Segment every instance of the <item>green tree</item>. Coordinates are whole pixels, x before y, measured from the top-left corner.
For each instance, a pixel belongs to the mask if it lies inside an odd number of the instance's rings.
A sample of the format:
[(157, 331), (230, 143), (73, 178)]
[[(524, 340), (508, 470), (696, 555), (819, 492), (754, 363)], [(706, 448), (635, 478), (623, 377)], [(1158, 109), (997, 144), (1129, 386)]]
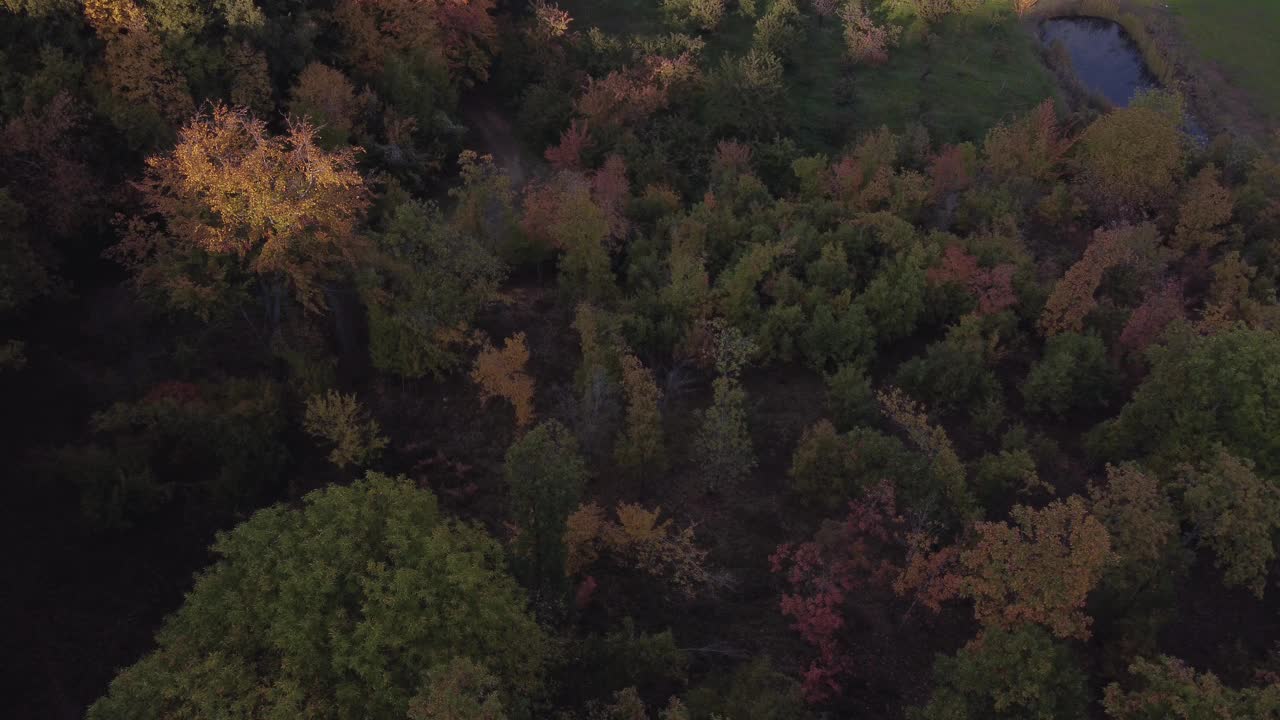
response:
[(1028, 406), (1033, 411), (1050, 413), (1060, 417), (1072, 410), (1094, 410), (1105, 408), (1115, 395), (1119, 382), (1118, 372), (1109, 363), (1104, 342), (1095, 335), (1082, 335), (1075, 333), (1063, 333), (1048, 338), (1043, 356), (1031, 369), (1021, 389)]
[(445, 664), (433, 668), (426, 673), (420, 690), (410, 702), (408, 713), (408, 720), (508, 720), (501, 701), (500, 680), (471, 658), (457, 657)]
[(1252, 462), (1235, 456), (1219, 446), (1210, 457), (1195, 468), (1184, 466), (1182, 470), (1183, 503), (1187, 514), (1200, 531), (1201, 543), (1212, 550), (1227, 585), (1244, 585), (1260, 598), (1264, 593), (1267, 571), (1276, 554), (1274, 538), (1280, 527), (1280, 489), (1272, 480), (1257, 476)]
[(1238, 326), (1220, 334), (1205, 337), (1186, 332), (1174, 334), (1168, 345), (1148, 351), (1153, 366), (1150, 374), (1117, 418), (1095, 428), (1088, 439), (1094, 453), (1108, 459), (1146, 458), (1143, 463), (1158, 473), (1168, 472), (1181, 462), (1195, 462), (1213, 455), (1214, 444), (1221, 444), (1232, 454), (1254, 460), (1261, 475), (1280, 473), (1280, 414), (1273, 411), (1280, 406), (1280, 334)]
[(1053, 640), (1046, 631), (1034, 626), (1023, 626), (1013, 630), (989, 629), (952, 657), (940, 656), (934, 667), (935, 688), (928, 704), (909, 713), (911, 720), (983, 720), (1004, 718), (1022, 720), (1056, 720), (1087, 717), (1088, 697), (1085, 676), (1067, 648)]
[(585, 463), (578, 453), (577, 443), (570, 431), (558, 422), (551, 420), (540, 424), (514, 443), (506, 454), (505, 473), (509, 486), (513, 520), (519, 529), (514, 551), (518, 573), (527, 586), (549, 593), (563, 591), (566, 581), (565, 566), (566, 552), (564, 542), (565, 521), (578, 505), (587, 474)]
[(170, 717), (201, 719), (283, 717), (404, 719), (413, 697), (431, 690), (431, 674), (423, 687), (423, 672), (461, 658), (484, 663), (498, 681), (505, 707), (524, 709), (541, 684), (549, 641), (526, 612), (524, 595), (503, 569), (502, 549), (479, 528), (442, 519), (433, 494), (415, 489), (409, 481), (371, 473), (351, 486), (330, 488), (308, 494), (301, 509), (270, 507), (219, 538), (212, 549), (221, 558), (200, 576), (181, 608), (165, 622), (157, 637), (158, 649), (115, 677), (108, 694), (89, 709), (89, 720)]
[(735, 327), (720, 329), (716, 338), (716, 366), (720, 375), (714, 380), (712, 405), (701, 414), (701, 424), (694, 441), (694, 454), (708, 490), (720, 491), (737, 484), (749, 476), (757, 465), (747, 421), (746, 394), (739, 381), (738, 374), (747, 357), (755, 351), (752, 343)]
[(1130, 673), (1141, 681), (1136, 688), (1126, 691), (1116, 682), (1106, 688), (1104, 704), (1108, 717), (1114, 720), (1191, 720), (1272, 718), (1280, 715), (1280, 685), (1273, 680), (1264, 686), (1236, 690), (1227, 687), (1212, 673), (1199, 674), (1179, 660), (1164, 655), (1155, 660), (1138, 659), (1130, 668)]
[(462, 360), (458, 351), (478, 311), (497, 296), (499, 286), (506, 274), (503, 265), (494, 253), (447, 221), (435, 206), (414, 201), (397, 206), (385, 231), (374, 236), (378, 256), (373, 266), (365, 273), (362, 284), (369, 316), (370, 352), (375, 367), (410, 379), (429, 375), (439, 377)]
[(924, 309), (924, 297), (926, 289), (923, 253), (916, 248), (909, 252), (903, 253), (889, 261), (882, 271), (876, 274), (857, 301), (863, 307), (876, 330), (877, 341), (882, 345), (910, 336), (915, 330)]

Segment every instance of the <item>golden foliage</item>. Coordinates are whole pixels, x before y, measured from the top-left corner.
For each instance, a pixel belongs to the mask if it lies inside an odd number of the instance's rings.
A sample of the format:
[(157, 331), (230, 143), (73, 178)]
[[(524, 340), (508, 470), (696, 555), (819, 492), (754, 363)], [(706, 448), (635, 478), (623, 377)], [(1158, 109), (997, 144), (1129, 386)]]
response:
[(351, 463), (362, 467), (375, 460), (388, 443), (387, 438), (381, 435), (378, 423), (370, 418), (354, 394), (345, 395), (332, 390), (323, 395), (313, 395), (306, 400), (304, 427), (309, 434), (326, 440), (335, 446), (329, 455), (329, 460), (341, 469)]
[(1231, 220), (1234, 206), (1230, 191), (1221, 185), (1217, 168), (1211, 165), (1201, 170), (1186, 186), (1178, 213), (1178, 221), (1173, 240), (1174, 247), (1185, 252), (1195, 249), (1210, 250), (1226, 238), (1215, 230)]
[(1019, 505), (1011, 513), (1017, 527), (1001, 522), (981, 522), (976, 524), (977, 541), (961, 553), (960, 560), (963, 575), (962, 592), (973, 600), (975, 615), (980, 623), (1010, 629), (1026, 621), (1042, 625), (1061, 638), (1088, 639), (1092, 619), (1083, 613), (1087, 596), (1099, 581), (1105, 568), (1115, 561), (1109, 534), (1099, 519), (1090, 514), (1081, 498), (1074, 496), (1065, 501), (1056, 501), (1040, 511)]
[(155, 228), (136, 220), (115, 253), (139, 272), (138, 282), (169, 287), (192, 283), (189, 278), (167, 274), (163, 256), (196, 249), (215, 255), (233, 255), (255, 274), (282, 277), (292, 284), (297, 299), (310, 311), (324, 307), (319, 282), (338, 262), (353, 263), (364, 245), (356, 229), (369, 202), (366, 184), (357, 169), (355, 149), (327, 152), (316, 146), (314, 129), (304, 121), (291, 122), (285, 136), (269, 136), (264, 123), (242, 110), (217, 105), (208, 113), (195, 117), (180, 133), (178, 144), (170, 153), (149, 158), (146, 178), (138, 184), (148, 214), (163, 217), (164, 228)]
[(648, 369), (634, 355), (628, 354), (622, 358), (622, 381), (627, 403), (624, 433), (618, 444), (616, 451), (617, 460), (622, 469), (635, 478), (645, 475), (661, 475), (667, 470), (667, 464), (660, 406), (662, 394)]
[(151, 106), (163, 117), (175, 123), (189, 115), (193, 107), (186, 80), (166, 59), (160, 40), (148, 25), (147, 19), (141, 8), (131, 0), (86, 0), (84, 7), (85, 18), (105, 44), (104, 74), (112, 95), (125, 103)]
[(500, 350), (486, 343), (477, 357), (470, 378), (479, 385), (482, 405), (495, 397), (506, 399), (513, 406), (517, 428), (523, 429), (529, 426), (535, 417), (533, 403), (535, 388), (534, 379), (524, 371), (530, 355), (525, 340), (525, 334), (521, 332), (508, 337)]
[(621, 565), (667, 583), (675, 590), (688, 596), (694, 595), (709, 579), (704, 563), (707, 552), (695, 546), (693, 528), (675, 530), (671, 519), (660, 520), (661, 508), (650, 510), (636, 504), (620, 503), (615, 510), (617, 522), (608, 521), (603, 510), (593, 502), (580, 507), (567, 521), (564, 539), (567, 550), (566, 575), (583, 574), (604, 556)]

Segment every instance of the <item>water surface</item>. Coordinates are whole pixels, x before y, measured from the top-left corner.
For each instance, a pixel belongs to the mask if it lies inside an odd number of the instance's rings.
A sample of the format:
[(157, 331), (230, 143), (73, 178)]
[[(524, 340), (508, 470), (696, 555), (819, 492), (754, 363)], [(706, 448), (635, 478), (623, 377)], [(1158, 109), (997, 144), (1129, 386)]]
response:
[(1140, 51), (1129, 36), (1119, 24), (1105, 19), (1085, 17), (1047, 19), (1041, 26), (1041, 39), (1046, 45), (1061, 41), (1069, 54), (1075, 74), (1088, 90), (1104, 97), (1116, 107), (1126, 107), (1139, 91), (1157, 87), (1157, 82), (1146, 67)]

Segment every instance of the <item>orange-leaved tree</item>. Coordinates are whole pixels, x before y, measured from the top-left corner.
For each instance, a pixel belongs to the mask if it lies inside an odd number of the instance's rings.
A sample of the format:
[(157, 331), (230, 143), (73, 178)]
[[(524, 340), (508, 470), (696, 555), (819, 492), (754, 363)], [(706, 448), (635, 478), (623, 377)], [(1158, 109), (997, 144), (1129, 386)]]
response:
[(533, 378), (524, 371), (529, 358), (524, 333), (517, 333), (507, 338), (502, 348), (495, 348), (486, 342), (476, 359), (470, 378), (480, 387), (481, 402), (486, 403), (490, 398), (501, 397), (511, 403), (514, 409), (517, 428), (523, 429), (529, 426), (534, 418), (533, 402), (535, 386)]
[(1082, 498), (1074, 496), (1065, 501), (1057, 501), (1038, 511), (1021, 505), (1011, 511), (1015, 526), (1000, 522), (981, 522), (976, 524), (977, 541), (960, 554), (962, 580), (960, 593), (973, 599), (976, 618), (983, 624), (1010, 629), (1027, 622), (1043, 625), (1058, 637), (1088, 639), (1092, 618), (1083, 613), (1087, 595), (1098, 583), (1105, 569), (1115, 561), (1109, 534), (1103, 524), (1089, 512)]
[(323, 309), (322, 282), (356, 259), (364, 244), (357, 230), (370, 199), (365, 181), (356, 168), (356, 149), (326, 151), (317, 146), (314, 127), (304, 121), (291, 121), (284, 136), (270, 136), (264, 123), (243, 110), (216, 105), (184, 126), (173, 151), (148, 158), (146, 176), (134, 185), (140, 192), (145, 213), (129, 220), (125, 237), (111, 252), (133, 270), (138, 285), (161, 291), (172, 304), (208, 317), (213, 303), (246, 272), (258, 276), (270, 323), (277, 325), (284, 288), (291, 287), (295, 298), (310, 312)]
[(1073, 265), (1057, 283), (1046, 302), (1040, 321), (1041, 328), (1048, 337), (1064, 332), (1080, 332), (1083, 328), (1084, 320), (1097, 304), (1094, 296), (1105, 274), (1109, 269), (1139, 260), (1152, 260), (1148, 267), (1155, 266), (1159, 240), (1155, 226), (1149, 223), (1136, 226), (1123, 226), (1108, 230), (1098, 230), (1080, 260)]

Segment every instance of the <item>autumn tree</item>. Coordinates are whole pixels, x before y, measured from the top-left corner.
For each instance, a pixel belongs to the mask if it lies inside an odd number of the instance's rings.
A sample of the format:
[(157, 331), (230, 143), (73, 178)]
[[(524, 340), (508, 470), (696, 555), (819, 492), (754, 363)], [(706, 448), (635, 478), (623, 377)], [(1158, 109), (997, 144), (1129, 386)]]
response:
[(1234, 204), (1230, 191), (1220, 183), (1220, 173), (1216, 167), (1209, 165), (1202, 169), (1183, 189), (1181, 202), (1178, 211), (1178, 221), (1171, 244), (1176, 248), (1184, 252), (1200, 249), (1211, 250), (1226, 238), (1218, 229), (1231, 220)]
[(627, 404), (624, 430), (616, 445), (616, 459), (623, 471), (633, 478), (643, 480), (649, 477), (662, 476), (667, 470), (667, 460), (661, 411), (662, 395), (649, 370), (633, 355), (627, 354), (621, 360), (622, 382)]
[(888, 50), (897, 45), (901, 30), (898, 26), (890, 24), (886, 25), (877, 24), (867, 11), (861, 0), (846, 0), (838, 13), (844, 25), (844, 38), (849, 56), (856, 64), (879, 65), (888, 61)]
[(1139, 587), (1158, 576), (1166, 565), (1167, 554), (1178, 542), (1179, 522), (1169, 496), (1157, 477), (1132, 462), (1119, 465), (1106, 465), (1106, 484), (1089, 486), (1090, 511), (1106, 528), (1118, 561), (1106, 574), (1111, 583)]
[(1025, 116), (1009, 124), (1003, 124), (989, 130), (982, 145), (982, 167), (998, 181), (1042, 183), (1056, 179), (1062, 170), (1062, 164), (1074, 141), (1065, 136), (1059, 125), (1053, 101), (1047, 98)]
[(910, 711), (908, 716), (913, 720), (961, 720), (1087, 717), (1088, 693), (1086, 677), (1070, 650), (1036, 625), (1023, 625), (1011, 630), (991, 627), (952, 656), (939, 656), (934, 667), (935, 686), (928, 704)]
[(355, 150), (324, 151), (315, 145), (315, 129), (304, 121), (291, 122), (284, 136), (270, 136), (264, 123), (242, 110), (218, 105), (185, 125), (173, 152), (148, 158), (145, 178), (136, 184), (147, 212), (128, 221), (125, 237), (111, 253), (133, 271), (135, 282), (143, 289), (160, 293), (171, 305), (207, 317), (248, 272), (257, 276), (269, 323), (278, 328), (286, 287), (306, 310), (319, 311), (324, 307), (323, 284), (356, 260), (366, 247), (357, 230), (368, 203), (368, 190), (356, 166)]
[(1180, 119), (1149, 105), (1137, 104), (1110, 112), (1097, 120), (1080, 136), (1078, 158), (1081, 165), (1081, 173), (1078, 180), (1082, 190), (1099, 209), (1108, 209), (1124, 216), (1133, 216), (1143, 209), (1162, 204), (1174, 194), (1176, 180), (1181, 175), (1184, 150)]
[(1220, 446), (1197, 467), (1183, 466), (1179, 483), (1183, 490), (1182, 501), (1188, 516), (1199, 530), (1201, 545), (1213, 550), (1216, 566), (1222, 571), (1225, 585), (1248, 587), (1259, 599), (1264, 595), (1269, 566), (1277, 554), (1273, 538), (1280, 527), (1280, 489), (1270, 480), (1256, 475), (1253, 462), (1235, 456)]
[(542, 630), (526, 612), (524, 595), (505, 570), (500, 547), (476, 526), (452, 522), (440, 514), (435, 497), (406, 481), (371, 473), (353, 485), (332, 487), (306, 495), (302, 508), (270, 507), (219, 538), (212, 547), (219, 560), (201, 575), (180, 609), (166, 620), (157, 637), (158, 648), (114, 678), (108, 693), (88, 710), (92, 720), (145, 717), (311, 716), (321, 718), (400, 717), (436, 697), (463, 666), (449, 664), (460, 657), (485, 666), (504, 707), (523, 710), (540, 687), (550, 645)]
[(1059, 638), (1089, 638), (1092, 621), (1084, 612), (1087, 595), (1098, 583), (1104, 571), (1115, 559), (1109, 535), (1102, 523), (1089, 513), (1083, 499), (1074, 496), (1065, 501), (1056, 501), (1038, 511), (1021, 505), (1012, 510), (1014, 527), (1002, 522), (982, 522), (975, 524), (976, 541), (961, 553), (962, 594), (973, 600), (975, 616), (983, 625), (1009, 629), (1028, 622), (1044, 626)]
[(1154, 225), (1148, 223), (1136, 226), (1122, 226), (1108, 230), (1098, 230), (1086, 249), (1084, 254), (1055, 285), (1046, 303), (1040, 319), (1040, 326), (1047, 336), (1064, 332), (1080, 332), (1089, 313), (1097, 306), (1096, 293), (1105, 273), (1110, 269), (1127, 263), (1156, 264), (1158, 260), (1159, 235)]
[(566, 574), (579, 578), (589, 572), (596, 574), (605, 558), (612, 564), (662, 582), (672, 591), (687, 597), (693, 597), (706, 586), (710, 576), (705, 564), (707, 552), (696, 545), (692, 526), (677, 530), (670, 518), (661, 519), (661, 507), (650, 510), (635, 504), (621, 503), (615, 508), (616, 522), (608, 519), (603, 509), (593, 502), (578, 508), (565, 522)]
[(516, 333), (506, 339), (502, 348), (495, 348), (485, 343), (476, 358), (470, 377), (479, 386), (481, 403), (485, 404), (492, 398), (499, 397), (508, 401), (514, 409), (517, 429), (527, 428), (534, 420), (534, 380), (525, 370), (529, 357), (524, 333)]
[(306, 402), (304, 429), (314, 437), (324, 440), (333, 447), (328, 457), (340, 469), (350, 464), (363, 467), (377, 460), (388, 441), (381, 433), (380, 427), (376, 421), (369, 417), (367, 411), (353, 394), (343, 394), (330, 390), (327, 394), (310, 396)]
[(238, 42), (230, 42), (227, 53), (229, 70), (233, 78), (228, 96), (229, 101), (233, 106), (245, 108), (258, 116), (268, 116), (275, 108), (268, 64), (266, 55), (246, 41)]
[(134, 137), (143, 142), (142, 138), (154, 139), (168, 134), (168, 126), (176, 125), (191, 114), (193, 106), (186, 80), (166, 58), (162, 44), (143, 11), (133, 0), (91, 0), (84, 4), (85, 18), (104, 44), (103, 78), (112, 96), (106, 112), (118, 126), (133, 133)]
[(1137, 308), (1131, 313), (1118, 339), (1119, 346), (1129, 353), (1140, 354), (1157, 341), (1168, 327), (1176, 321), (1185, 317), (1186, 311), (1182, 284), (1176, 280), (1168, 280), (1160, 287), (1151, 291)]
[(930, 284), (937, 285), (953, 284), (963, 288), (977, 301), (977, 312), (982, 315), (996, 314), (1017, 304), (1018, 298), (1013, 286), (1013, 278), (1017, 267), (1012, 263), (1004, 263), (988, 268), (980, 267), (977, 259), (957, 244), (945, 247), (941, 264), (929, 270), (926, 276)]
[(611, 234), (610, 218), (592, 195), (592, 188), (588, 179), (575, 173), (561, 172), (545, 183), (534, 183), (526, 188), (521, 226), (532, 241), (542, 247), (561, 251), (558, 267), (560, 281), (566, 292), (578, 299), (599, 303), (608, 300), (616, 290), (606, 244)]
[(714, 30), (723, 16), (725, 9), (725, 0), (662, 0), (662, 10), (668, 22), (677, 28), (691, 28), (708, 32)]
[(1274, 716), (1280, 712), (1280, 685), (1273, 680), (1259, 686), (1240, 689), (1226, 687), (1214, 673), (1199, 673), (1182, 661), (1168, 656), (1161, 656), (1153, 660), (1139, 659), (1130, 666), (1129, 672), (1138, 682), (1127, 691), (1117, 682), (1106, 687), (1103, 703), (1107, 716), (1113, 720), (1197, 720), (1201, 718), (1261, 718)]
[(341, 71), (318, 62), (311, 62), (303, 69), (291, 91), (290, 111), (298, 116), (306, 118), (316, 127), (319, 145), (327, 149), (337, 148), (347, 144), (356, 125), (360, 106), (354, 86)]
[(545, 421), (518, 439), (508, 450), (505, 460), (505, 475), (510, 491), (511, 515), (517, 531), (513, 551), (517, 561), (518, 574), (526, 585), (552, 599), (564, 588), (566, 561), (565, 533), (567, 520), (578, 504), (587, 475), (585, 463), (579, 455), (576, 441), (567, 428), (555, 421)]

